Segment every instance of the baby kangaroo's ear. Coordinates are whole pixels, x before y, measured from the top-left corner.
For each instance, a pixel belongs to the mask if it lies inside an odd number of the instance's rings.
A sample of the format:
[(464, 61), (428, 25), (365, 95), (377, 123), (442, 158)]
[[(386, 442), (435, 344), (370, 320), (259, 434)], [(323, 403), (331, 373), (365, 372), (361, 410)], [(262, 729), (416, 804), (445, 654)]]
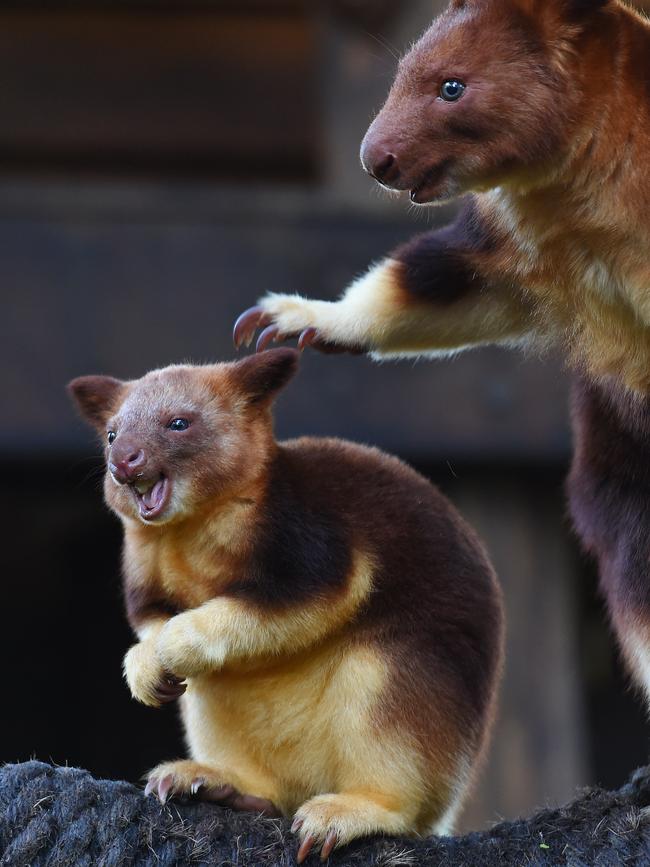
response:
[(251, 403), (259, 403), (273, 400), (278, 392), (282, 389), (297, 372), (299, 360), (299, 352), (289, 348), (278, 348), (249, 356), (241, 361), (235, 363), (233, 370), (239, 390), (245, 394)]
[(103, 429), (106, 421), (116, 410), (125, 386), (123, 381), (111, 377), (98, 375), (96, 376), (85, 376), (74, 379), (68, 384), (67, 389), (82, 418), (96, 428)]

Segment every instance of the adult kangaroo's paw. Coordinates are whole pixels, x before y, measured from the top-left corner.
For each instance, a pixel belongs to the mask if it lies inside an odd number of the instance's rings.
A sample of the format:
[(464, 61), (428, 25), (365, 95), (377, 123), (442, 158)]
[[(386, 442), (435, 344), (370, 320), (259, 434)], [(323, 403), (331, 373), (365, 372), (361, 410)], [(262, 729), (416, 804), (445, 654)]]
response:
[(270, 294), (264, 297), (258, 304), (242, 313), (235, 323), (233, 337), (236, 348), (250, 345), (258, 332), (256, 351), (261, 352), (274, 342), (297, 338), (300, 350), (309, 346), (326, 353), (345, 353), (361, 354), (368, 351), (361, 334), (354, 334), (354, 322), (348, 321), (344, 301), (326, 302), (307, 299), (297, 295)]

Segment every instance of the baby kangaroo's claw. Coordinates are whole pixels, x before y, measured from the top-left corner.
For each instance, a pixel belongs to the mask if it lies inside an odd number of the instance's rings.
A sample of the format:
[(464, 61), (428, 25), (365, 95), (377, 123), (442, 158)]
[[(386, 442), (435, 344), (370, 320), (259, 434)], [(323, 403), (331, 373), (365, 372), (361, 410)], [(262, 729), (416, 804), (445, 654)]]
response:
[(316, 841), (316, 835), (309, 834), (303, 841), (298, 851), (296, 860), (298, 864), (302, 864), (306, 859), (310, 853)]
[(166, 671), (154, 689), (154, 695), (157, 701), (161, 704), (169, 703), (174, 701), (184, 694), (187, 689), (187, 683), (183, 680)]
[(321, 861), (326, 861), (336, 845), (338, 838), (337, 832), (335, 830), (331, 830), (327, 835), (323, 844), (321, 852)]
[(158, 797), (162, 805), (165, 804), (173, 787), (174, 780), (172, 775), (167, 775), (158, 782)]

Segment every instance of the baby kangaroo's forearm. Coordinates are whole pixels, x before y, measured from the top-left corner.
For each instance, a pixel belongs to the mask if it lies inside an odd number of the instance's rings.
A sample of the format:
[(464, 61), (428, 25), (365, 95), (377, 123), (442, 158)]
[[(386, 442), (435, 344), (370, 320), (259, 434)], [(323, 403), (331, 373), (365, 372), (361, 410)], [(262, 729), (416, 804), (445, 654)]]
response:
[(157, 651), (164, 667), (176, 675), (191, 676), (212, 670), (217, 670), (227, 663), (241, 661), (299, 651), (322, 640), (325, 635), (339, 628), (348, 621), (371, 590), (372, 582), (372, 565), (369, 558), (358, 554), (346, 591), (334, 599), (322, 598), (275, 611), (256, 605), (253, 595), (224, 595), (174, 617), (164, 626), (157, 638)]

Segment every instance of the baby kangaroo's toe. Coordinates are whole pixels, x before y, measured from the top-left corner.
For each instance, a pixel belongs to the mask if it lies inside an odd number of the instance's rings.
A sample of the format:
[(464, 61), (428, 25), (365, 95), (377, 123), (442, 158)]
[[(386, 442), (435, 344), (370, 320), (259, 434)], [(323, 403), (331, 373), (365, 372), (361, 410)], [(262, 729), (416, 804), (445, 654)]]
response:
[(390, 809), (380, 798), (369, 795), (353, 793), (319, 795), (301, 806), (296, 814), (291, 830), (299, 836), (301, 842), (297, 854), (297, 863), (302, 864), (314, 850), (320, 850), (321, 861), (327, 860), (335, 848), (349, 843), (355, 839), (377, 833), (399, 834), (412, 832), (411, 824), (406, 816), (401, 813), (399, 809)]
[(231, 782), (229, 774), (189, 760), (181, 760), (161, 764), (150, 772), (144, 793), (146, 797), (154, 793), (163, 805), (171, 798), (200, 800), (217, 804), (224, 807), (239, 811), (253, 812), (276, 818), (282, 815), (271, 800), (255, 795), (243, 793)]

